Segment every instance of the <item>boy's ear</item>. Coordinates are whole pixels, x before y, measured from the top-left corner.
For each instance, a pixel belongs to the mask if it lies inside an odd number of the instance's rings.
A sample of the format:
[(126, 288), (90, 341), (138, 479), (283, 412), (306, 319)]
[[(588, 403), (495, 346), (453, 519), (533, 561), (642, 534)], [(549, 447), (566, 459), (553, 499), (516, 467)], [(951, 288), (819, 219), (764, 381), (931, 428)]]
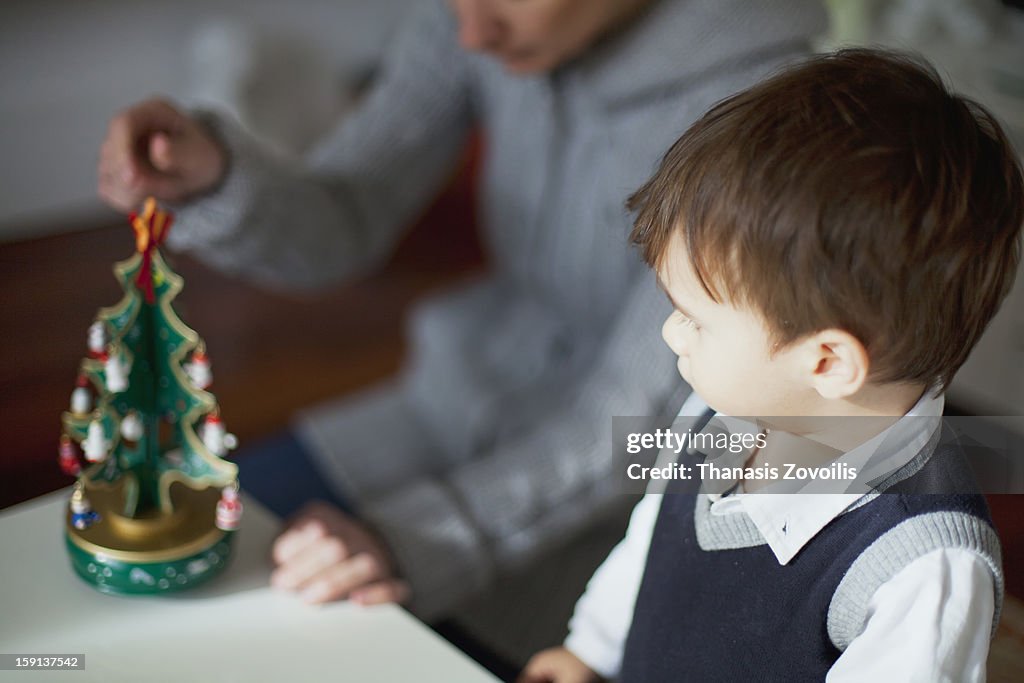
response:
[(866, 382), (870, 366), (868, 355), (864, 346), (854, 335), (839, 329), (828, 329), (815, 333), (801, 342), (804, 360), (803, 366), (807, 372), (806, 377), (813, 388), (825, 399), (840, 399), (845, 398), (859, 391)]

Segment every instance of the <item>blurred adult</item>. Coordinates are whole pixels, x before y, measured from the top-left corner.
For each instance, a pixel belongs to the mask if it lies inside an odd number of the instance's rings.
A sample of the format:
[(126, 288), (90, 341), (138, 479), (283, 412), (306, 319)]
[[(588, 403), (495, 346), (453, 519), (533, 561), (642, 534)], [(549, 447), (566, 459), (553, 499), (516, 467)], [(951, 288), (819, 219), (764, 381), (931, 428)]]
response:
[(219, 267), (277, 285), (312, 286), (361, 273), (379, 264), (449, 176), (471, 131), (482, 129), (485, 149), (478, 210), (492, 270), (474, 282), (424, 301), (410, 318), (408, 365), (395, 381), (299, 414), (290, 435), (274, 443), (282, 479), (303, 468), (324, 484), (333, 503), (306, 508), (275, 544), (275, 584), (299, 590), (313, 602), (347, 598), (362, 602), (405, 601), (427, 620), (448, 613), (464, 598), (489, 586), (500, 569), (522, 567), (632, 501), (618, 494), (612, 466), (611, 416), (673, 414), (688, 389), (679, 386), (672, 355), (657, 335), (669, 304), (626, 241), (630, 224), (623, 201), (651, 172), (661, 151), (710, 105), (809, 50), (809, 40), (826, 27), (820, 0), (781, 0), (752, 3), (735, 0), (455, 0), (419, 3), (389, 50), (377, 80), (361, 106), (300, 162), (275, 158), (231, 121), (209, 112), (184, 112), (164, 100), (147, 100), (120, 113), (111, 121), (99, 164), (99, 194), (118, 210), (131, 211), (148, 194), (177, 205), (178, 221), (169, 242)]

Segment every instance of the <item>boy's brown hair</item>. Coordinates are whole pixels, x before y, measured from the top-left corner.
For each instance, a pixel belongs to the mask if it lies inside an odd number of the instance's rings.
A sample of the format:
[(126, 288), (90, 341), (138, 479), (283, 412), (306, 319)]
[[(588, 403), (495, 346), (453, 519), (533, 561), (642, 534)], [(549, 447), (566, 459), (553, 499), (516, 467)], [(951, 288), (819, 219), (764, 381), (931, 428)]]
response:
[(835, 327), (849, 331), (864, 344), (871, 360), (871, 381), (921, 383), (946, 388), (1008, 293), (1020, 258), (1020, 231), (1024, 215), (1024, 184), (1019, 163), (995, 118), (980, 105), (949, 92), (933, 68), (908, 56), (868, 49), (850, 49), (808, 60), (714, 106), (669, 149), (655, 175), (628, 200), (628, 208), (638, 212), (631, 237), (651, 266), (660, 267), (671, 236), (678, 232), (699, 278), (711, 298), (750, 308), (763, 316), (778, 348), (819, 330)]

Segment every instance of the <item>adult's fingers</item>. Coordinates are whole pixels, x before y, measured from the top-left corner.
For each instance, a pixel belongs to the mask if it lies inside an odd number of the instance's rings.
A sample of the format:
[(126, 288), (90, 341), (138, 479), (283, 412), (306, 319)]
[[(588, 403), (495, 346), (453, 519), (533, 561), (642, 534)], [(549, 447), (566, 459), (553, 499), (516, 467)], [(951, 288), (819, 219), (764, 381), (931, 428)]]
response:
[(103, 201), (115, 209), (124, 213), (130, 213), (138, 203), (138, 199), (135, 193), (127, 188), (122, 180), (115, 177), (113, 172), (101, 168), (98, 172), (98, 187), (97, 194)]
[(378, 558), (368, 553), (360, 553), (326, 568), (307, 582), (302, 588), (301, 598), (308, 603), (322, 603), (345, 598), (353, 591), (379, 579), (383, 575), (384, 569)]
[(351, 591), (350, 597), (352, 601), (362, 605), (370, 605), (388, 603), (403, 604), (411, 597), (411, 587), (406, 581), (393, 578), (374, 582)]
[(135, 209), (139, 202), (140, 198), (131, 178), (125, 176), (124, 165), (116, 158), (116, 154), (113, 150), (115, 143), (108, 138), (101, 146), (97, 168), (98, 184), (97, 191), (100, 198), (117, 210), (127, 213)]
[(167, 101), (160, 99), (150, 99), (121, 111), (113, 117), (109, 123), (105, 143), (109, 143), (106, 149), (111, 161), (126, 181), (134, 180), (149, 165), (147, 142), (150, 136), (157, 133), (164, 133), (172, 136), (178, 134), (183, 128), (188, 119)]
[(180, 151), (176, 149), (169, 135), (163, 132), (157, 132), (149, 137), (149, 160), (152, 166), (162, 173), (175, 173), (181, 164)]
[(293, 590), (304, 590), (322, 572), (343, 562), (351, 556), (347, 543), (336, 537), (329, 537), (314, 542), (302, 549), (291, 559), (280, 566), (271, 576), (271, 583), (274, 587)]
[(272, 557), (276, 565), (283, 565), (289, 563), (303, 550), (327, 536), (327, 528), (322, 520), (311, 518), (304, 518), (297, 521), (292, 525), (275, 540), (272, 549)]
[[(109, 204), (122, 211), (134, 211), (146, 196), (152, 195), (158, 198), (173, 201), (181, 199), (189, 190), (188, 179), (173, 171), (171, 162), (176, 138), (187, 138), (184, 134), (192, 121), (167, 101), (153, 98), (121, 111), (110, 120), (105, 138), (101, 146), (98, 167), (98, 194)], [(151, 157), (153, 143), (161, 155), (160, 164), (155, 164)]]

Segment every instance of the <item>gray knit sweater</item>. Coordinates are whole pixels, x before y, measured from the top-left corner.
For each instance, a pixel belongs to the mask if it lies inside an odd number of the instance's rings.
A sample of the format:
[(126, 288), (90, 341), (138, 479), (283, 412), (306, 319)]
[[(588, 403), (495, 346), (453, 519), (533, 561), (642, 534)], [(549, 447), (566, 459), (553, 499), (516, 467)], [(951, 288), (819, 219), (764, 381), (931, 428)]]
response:
[(480, 216), (493, 273), (470, 285), (421, 304), (409, 327), (411, 357), (398, 383), (362, 399), (308, 412), (297, 421), (300, 434), (331, 477), (386, 539), (415, 592), (413, 608), (427, 619), (447, 611), (460, 599), (488, 584), (498, 567), (521, 567), (543, 550), (627, 501), (614, 490), (611, 443), (611, 416), (671, 414), (682, 384), (658, 332), (669, 307), (650, 273), (626, 243), (630, 224), (622, 202), (645, 180), (671, 142), (710, 105), (806, 51), (811, 37), (825, 29), (820, 1), (663, 0), (575, 61), (541, 77), (513, 77), (490, 57), (468, 54), (457, 46), (455, 21), (443, 2), (422, 2), (390, 50), (380, 78), (363, 105), (300, 164), (274, 158), (231, 122), (213, 116), (210, 121), (232, 153), (229, 175), (217, 192), (181, 208), (170, 246), (192, 250), (211, 264), (277, 285), (307, 286), (360, 273), (379, 264), (451, 171), (469, 131), (478, 124), (486, 133)]

